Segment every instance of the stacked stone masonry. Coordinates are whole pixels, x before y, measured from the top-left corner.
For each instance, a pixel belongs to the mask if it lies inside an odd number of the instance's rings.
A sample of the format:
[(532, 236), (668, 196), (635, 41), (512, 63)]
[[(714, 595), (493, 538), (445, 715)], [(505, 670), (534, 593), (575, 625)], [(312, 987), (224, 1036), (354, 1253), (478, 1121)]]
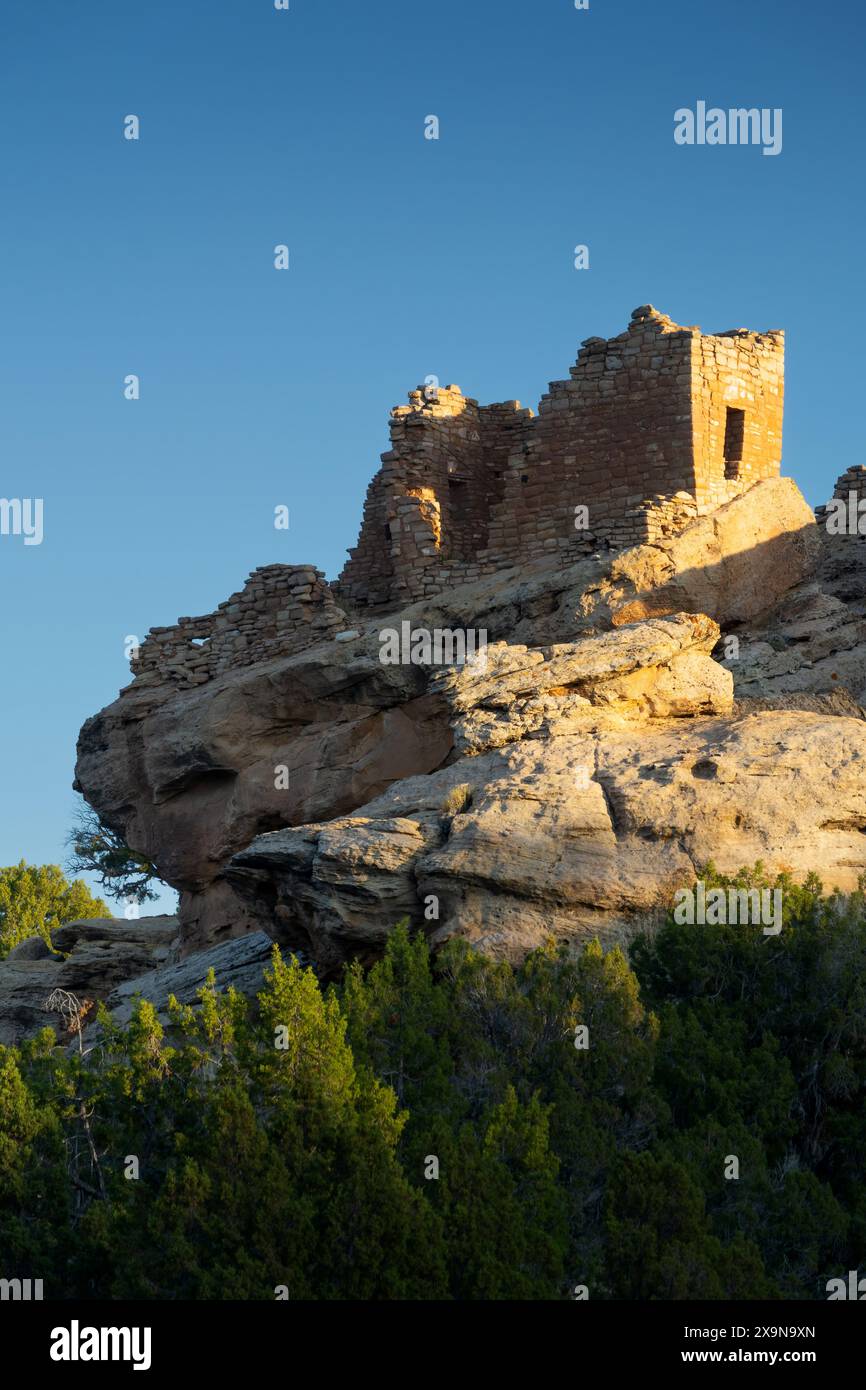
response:
[(216, 612), (205, 616), (181, 618), (175, 626), (152, 628), (131, 664), (135, 678), (134, 688), (168, 683), (187, 690), (229, 670), (301, 651), (347, 627), (347, 621), (322, 573), (313, 567), (273, 564), (253, 571), (243, 589), (218, 606)]
[(339, 582), (340, 598), (373, 608), (412, 600), (500, 568), (494, 557), (485, 556), (491, 517), (502, 501), (509, 458), (521, 449), (532, 413), (513, 401), (483, 407), (453, 386), (413, 390), (408, 405), (391, 411), (391, 449), (381, 456), (383, 466), (368, 488), (361, 535)]
[(704, 336), (697, 327), (681, 327), (649, 305), (635, 310), (627, 330), (611, 339), (585, 339), (567, 380), (553, 382), (536, 415), (515, 401), (484, 407), (452, 386), (411, 392), (408, 406), (392, 410), (390, 447), (367, 493), (361, 534), (336, 587), (341, 600), (374, 609), (443, 592), (448, 586), (555, 553), (571, 559), (601, 544), (621, 549), (674, 533), (695, 516), (708, 513), (757, 482), (780, 473), (784, 383), (784, 334), (777, 330), (758, 335), (742, 329)]
[[(866, 538), (866, 531), (861, 531), (861, 525), (866, 527), (866, 523), (859, 509), (861, 501), (866, 503), (866, 465), (852, 465), (838, 479), (833, 492), (833, 499), (845, 501), (844, 525), (834, 524), (832, 531), (833, 536), (862, 541)], [(820, 506), (815, 510), (816, 520), (819, 524), (826, 526), (828, 521), (828, 506)]]
[[(189, 689), (235, 667), (296, 653), (351, 626), (340, 603), (356, 614), (381, 613), (505, 569), (555, 557), (567, 562), (602, 547), (624, 548), (669, 537), (758, 481), (780, 473), (784, 382), (784, 335), (778, 330), (760, 334), (738, 329), (712, 336), (682, 327), (647, 304), (634, 311), (628, 329), (612, 339), (585, 339), (567, 380), (553, 382), (535, 414), (515, 400), (483, 406), (455, 386), (418, 388), (391, 415), (391, 445), (367, 491), (359, 540), (333, 589), (313, 566), (268, 565), (253, 572), (243, 590), (203, 617), (180, 619), (176, 626), (151, 629), (133, 663), (134, 687), (169, 684)], [(852, 485), (866, 490), (860, 473)]]

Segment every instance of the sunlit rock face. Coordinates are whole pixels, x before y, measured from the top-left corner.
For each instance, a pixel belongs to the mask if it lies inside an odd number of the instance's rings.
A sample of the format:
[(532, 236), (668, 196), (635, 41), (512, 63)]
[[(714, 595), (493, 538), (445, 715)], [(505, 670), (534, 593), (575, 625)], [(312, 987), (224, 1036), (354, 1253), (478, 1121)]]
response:
[[(627, 550), (600, 550), (571, 560), (541, 555), (407, 605), (372, 613), (340, 596), (339, 616), (311, 567), (295, 567), (286, 603), (303, 608), (303, 638), (245, 636), (236, 665), (223, 659), (233, 643), (228, 618), (219, 629), (222, 655), (196, 683), (189, 663), (154, 665), (82, 729), (76, 776), (87, 799), (181, 894), (177, 950), (181, 957), (255, 930), (303, 951), (327, 974), (353, 955), (372, 959), (396, 921), (406, 915), (437, 942), (459, 932), (496, 954), (520, 954), (546, 936), (619, 938), (669, 906), (674, 892), (708, 859), (731, 872), (760, 858), (770, 870), (820, 871), (827, 886), (853, 887), (862, 869), (866, 808), (862, 586), (854, 560), (839, 560), (792, 481), (765, 478), (669, 535)], [(262, 621), (281, 633), (278, 567), (267, 567)], [(436, 660), (456, 635), (469, 637), (470, 660)], [(172, 628), (165, 650), (177, 654), (179, 637)]]

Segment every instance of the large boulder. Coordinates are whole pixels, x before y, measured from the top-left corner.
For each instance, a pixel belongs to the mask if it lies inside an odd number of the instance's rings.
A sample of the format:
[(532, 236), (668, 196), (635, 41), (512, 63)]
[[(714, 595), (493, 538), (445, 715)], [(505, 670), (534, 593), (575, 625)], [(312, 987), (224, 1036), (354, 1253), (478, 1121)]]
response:
[(86, 1008), (88, 1018), (122, 981), (151, 970), (169, 959), (180, 927), (177, 918), (167, 915), (128, 921), (124, 919), (93, 919), (70, 922), (52, 931), (52, 950), (41, 937), (30, 938), (14, 947), (0, 964), (0, 1043), (12, 1045), (48, 1026), (60, 1035), (68, 1034), (74, 1016), (68, 995)]
[(682, 611), (710, 614), (724, 626), (754, 618), (768, 610), (789, 590), (814, 574), (821, 558), (821, 538), (811, 509), (791, 479), (777, 478), (762, 481), (709, 515), (696, 519), (677, 536), (627, 551), (612, 566), (609, 583), (602, 586), (595, 599), (607, 608), (614, 626)]
[(351, 955), (374, 958), (395, 922), (405, 915), (439, 940), (455, 932), (499, 955), (518, 956), (552, 934), (564, 939), (619, 938), (673, 904), (673, 894), (710, 861), (727, 873), (761, 860), (770, 871), (785, 870), (800, 878), (819, 868), (826, 887), (852, 891), (863, 868), (866, 821), (866, 724), (860, 720), (785, 711), (728, 719), (702, 719), (636, 728), (625, 721), (543, 739), (531, 739), (398, 784), (350, 817), (263, 834), (233, 859), (227, 875), (251, 901), (270, 901), (275, 933), (290, 946), (305, 948), (327, 974)]
[(180, 891), (185, 951), (244, 932), (252, 926), (220, 874), (231, 855), (264, 828), (338, 814), (353, 808), (400, 778), (440, 766), (452, 748), (453, 736), (438, 702), (425, 695), (425, 674), (414, 667), (383, 667), (374, 633), (364, 641), (348, 645), (331, 641), (294, 656), (236, 670), (192, 691), (132, 692), (86, 723), (80, 735), (76, 785), (112, 826), (157, 864), (162, 878)]
[(106, 999), (106, 1006), (115, 1022), (122, 1025), (129, 1022), (138, 999), (152, 1003), (162, 1025), (170, 1030), (173, 1022), (168, 1003), (172, 997), (181, 1005), (196, 1004), (212, 970), (214, 987), (220, 993), (231, 987), (253, 1002), (263, 987), (265, 974), (272, 957), (274, 942), (262, 932), (251, 932), (243, 937), (228, 940), (178, 961), (164, 963), (146, 973), (119, 983)]
[(641, 718), (676, 718), (731, 711), (733, 699), (733, 678), (708, 655), (720, 638), (717, 624), (703, 615), (681, 614), (665, 619), (657, 619), (540, 650), (498, 642), (487, 649), (483, 667), (471, 663), (436, 674), (431, 680), (431, 691), (444, 695), (449, 707), (457, 751), (472, 754), (528, 736), (566, 732), (598, 721), (599, 711)]

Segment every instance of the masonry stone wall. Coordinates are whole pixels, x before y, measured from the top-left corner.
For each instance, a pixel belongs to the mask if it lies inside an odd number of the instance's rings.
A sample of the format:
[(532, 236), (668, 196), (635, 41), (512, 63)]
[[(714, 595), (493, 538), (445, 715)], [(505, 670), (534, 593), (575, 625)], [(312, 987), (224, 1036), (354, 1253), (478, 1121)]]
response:
[[(611, 339), (585, 339), (567, 380), (552, 382), (535, 415), (514, 402), (485, 407), (450, 386), (432, 396), (420, 389), (410, 393), (409, 405), (392, 411), (391, 447), (368, 491), (361, 534), (336, 587), (341, 598), (372, 609), (433, 594), (503, 568), (555, 553), (573, 559), (600, 544), (622, 548), (674, 533), (696, 515), (708, 512), (753, 484), (780, 472), (784, 373), (783, 333), (752, 334), (740, 329), (704, 336), (697, 327), (681, 327), (648, 304), (635, 310), (627, 330)], [(578, 508), (587, 508), (589, 524), (584, 528)]]
[(243, 589), (218, 606), (214, 613), (197, 617), (182, 617), (175, 626), (151, 628), (131, 664), (135, 680), (126, 691), (150, 685), (171, 685), (188, 690), (232, 669), (295, 653), (346, 628), (347, 621), (322, 573), (313, 566), (272, 565), (261, 567), (250, 575)]
[(536, 415), (513, 400), (484, 406), (455, 387), (419, 388), (391, 412), (391, 445), (368, 489), (359, 539), (333, 588), (313, 566), (268, 565), (253, 572), (243, 589), (209, 614), (150, 631), (134, 662), (135, 687), (170, 684), (187, 690), (239, 666), (299, 651), (350, 626), (341, 603), (357, 614), (397, 607), (513, 566), (552, 556), (567, 562), (601, 546), (622, 548), (673, 536), (696, 516), (707, 513), (762, 479), (780, 472), (784, 381), (784, 334), (738, 329), (711, 336), (677, 324), (648, 304), (634, 311), (627, 329), (611, 339), (586, 338), (567, 379), (551, 383)]
[[(840, 518), (834, 513), (832, 528), (828, 533), (834, 538), (840, 537), (862, 542), (866, 537), (866, 519), (860, 511), (860, 503), (866, 504), (866, 466), (858, 464), (850, 467), (837, 479), (832, 498), (842, 501), (846, 504)], [(823, 527), (827, 527), (829, 518), (828, 505), (822, 505), (815, 509), (816, 522)]]
[(753, 334), (742, 328), (716, 335), (693, 334), (692, 407), (695, 463), (695, 496), (701, 511), (711, 511), (757, 481), (780, 474), (784, 393), (784, 335), (780, 332)]
[(411, 391), (408, 405), (391, 411), (391, 449), (382, 455), (382, 468), (368, 488), (360, 537), (340, 578), (339, 591), (342, 599), (370, 607), (401, 600), (410, 601), (498, 567), (491, 558), (485, 567), (478, 558), (487, 548), (491, 520), (502, 497), (509, 456), (520, 445), (533, 414), (514, 401), (480, 407), (475, 399), (464, 396), (457, 385)]
[(537, 552), (567, 545), (575, 535), (575, 507), (587, 507), (591, 535), (631, 545), (644, 538), (641, 512), (647, 496), (692, 489), (690, 414), (690, 338), (687, 330), (677, 330), (667, 319), (636, 313), (627, 331), (610, 340), (591, 338), (583, 343), (567, 380), (553, 382), (540, 404), (538, 420), (522, 458), (512, 458), (503, 501), (491, 527), (492, 550), (500, 560), (519, 550)]

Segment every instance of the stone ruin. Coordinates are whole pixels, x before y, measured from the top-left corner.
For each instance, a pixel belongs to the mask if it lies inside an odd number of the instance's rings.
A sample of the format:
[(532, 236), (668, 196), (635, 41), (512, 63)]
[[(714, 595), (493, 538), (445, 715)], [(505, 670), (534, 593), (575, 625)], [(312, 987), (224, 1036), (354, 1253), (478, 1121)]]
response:
[(135, 680), (126, 690), (167, 683), (189, 690), (233, 668), (292, 654), (333, 635), (347, 625), (345, 613), (338, 606), (323, 573), (313, 567), (272, 564), (253, 571), (243, 589), (219, 605), (215, 613), (197, 617), (181, 617), (175, 626), (151, 628), (132, 663)]
[(313, 566), (270, 565), (254, 571), (244, 588), (211, 614), (150, 631), (133, 664), (134, 687), (168, 683), (188, 689), (235, 667), (294, 653), (351, 626), (351, 616), (386, 612), (509, 567), (547, 560), (568, 563), (596, 550), (625, 548), (673, 535), (757, 482), (780, 474), (784, 383), (784, 333), (752, 333), (742, 328), (704, 336), (696, 326), (681, 327), (648, 304), (635, 309), (627, 330), (610, 339), (584, 339), (568, 379), (552, 382), (536, 413), (514, 400), (483, 406), (455, 386), (418, 388), (391, 415), (391, 445), (367, 491), (360, 537), (338, 581), (331, 586)]
[[(535, 415), (515, 401), (482, 407), (455, 387), (412, 391), (409, 406), (392, 410), (392, 444), (368, 490), (360, 539), (339, 579), (340, 598), (370, 609), (420, 599), (508, 566), (524, 564), (549, 554), (572, 558), (599, 546), (625, 548), (675, 533), (697, 515), (707, 514), (759, 480), (780, 475), (784, 379), (784, 334), (778, 330), (758, 335), (742, 329), (704, 336), (697, 327), (681, 327), (649, 305), (635, 310), (627, 330), (611, 339), (585, 339), (567, 380), (552, 382)], [(575, 524), (579, 507), (586, 507), (589, 525), (581, 531)]]
[[(841, 529), (835, 528), (832, 535), (859, 541), (866, 539), (866, 522), (860, 510), (862, 504), (866, 504), (866, 465), (852, 465), (837, 479), (832, 499), (845, 502), (845, 523), (855, 522), (853, 526), (846, 524)], [(828, 522), (829, 506), (818, 506), (815, 511), (816, 521), (825, 528)]]

